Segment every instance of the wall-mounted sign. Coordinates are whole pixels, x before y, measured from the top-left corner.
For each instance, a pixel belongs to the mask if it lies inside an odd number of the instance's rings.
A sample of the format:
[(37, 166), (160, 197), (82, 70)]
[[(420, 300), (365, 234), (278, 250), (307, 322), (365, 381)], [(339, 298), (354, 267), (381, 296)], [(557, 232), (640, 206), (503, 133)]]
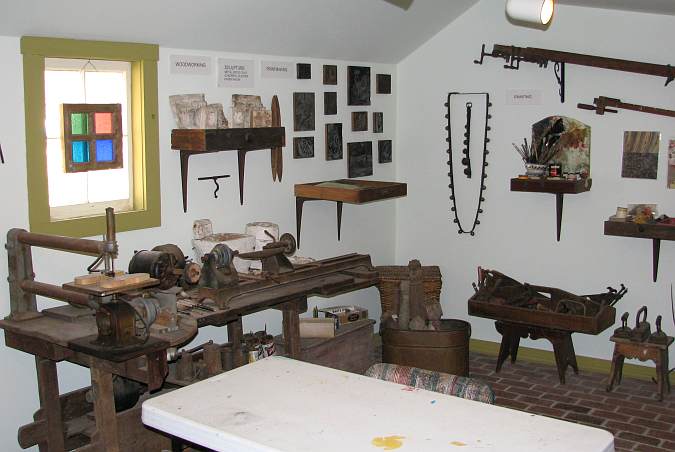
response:
[(237, 60), (218, 58), (218, 87), (228, 87), (249, 88), (254, 86), (254, 60)]
[(197, 56), (191, 55), (170, 55), (170, 65), (171, 67), (170, 72), (173, 74), (190, 74), (207, 75), (212, 72), (212, 62), (210, 57)]
[(261, 61), (261, 77), (265, 78), (286, 79), (295, 78), (295, 66), (292, 62), (270, 61)]
[(506, 90), (506, 105), (542, 105), (542, 90)]

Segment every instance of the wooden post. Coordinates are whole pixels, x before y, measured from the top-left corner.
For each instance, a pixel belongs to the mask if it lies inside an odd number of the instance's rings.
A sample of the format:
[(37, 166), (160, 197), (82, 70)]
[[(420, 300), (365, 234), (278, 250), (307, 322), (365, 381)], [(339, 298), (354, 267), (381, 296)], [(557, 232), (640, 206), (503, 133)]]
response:
[(243, 334), (243, 326), (241, 316), (236, 320), (227, 324), (228, 340), (232, 345), (233, 365), (235, 369), (245, 364), (245, 362), (241, 345)]
[(283, 317), (283, 334), (285, 342), (285, 347), (287, 355), (291, 358), (300, 359), (301, 350), (299, 326), (299, 316), (300, 310), (298, 304), (294, 302), (289, 302), (284, 304), (282, 309)]
[[(45, 416), (47, 424), (47, 440), (46, 449), (52, 452), (65, 451), (65, 443), (58, 383), (58, 375), (55, 361), (38, 357), (36, 357), (36, 363), (40, 404)], [(44, 445), (40, 443), (40, 450), (45, 449)]]
[(120, 452), (118, 437), (117, 421), (115, 407), (113, 389), (112, 374), (95, 367), (90, 368), (91, 375), (92, 391), (94, 398), (94, 410), (97, 432), (95, 436), (97, 440), (99, 448), (108, 452)]

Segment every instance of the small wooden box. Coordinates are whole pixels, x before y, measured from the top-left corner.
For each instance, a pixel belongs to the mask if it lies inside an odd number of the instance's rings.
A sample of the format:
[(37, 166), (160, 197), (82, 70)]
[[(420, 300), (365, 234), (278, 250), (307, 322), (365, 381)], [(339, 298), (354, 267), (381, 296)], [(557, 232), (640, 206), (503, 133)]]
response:
[[(375, 320), (366, 319), (345, 324), (338, 329), (333, 338), (301, 338), (301, 360), (306, 362), (355, 373), (364, 373), (374, 362), (373, 356), (374, 346), (373, 340)], [(283, 336), (275, 336), (276, 349), (279, 354), (285, 354)]]
[(350, 306), (337, 306), (320, 309), (317, 311), (324, 314), (325, 318), (337, 318), (340, 326), (351, 322), (368, 319), (368, 310), (357, 306), (352, 305)]

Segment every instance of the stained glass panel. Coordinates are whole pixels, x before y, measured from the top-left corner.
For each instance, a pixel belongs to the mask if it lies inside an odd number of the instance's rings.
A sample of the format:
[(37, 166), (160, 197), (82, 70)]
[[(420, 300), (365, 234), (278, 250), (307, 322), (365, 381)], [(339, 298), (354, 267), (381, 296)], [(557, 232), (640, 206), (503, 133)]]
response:
[(107, 140), (96, 140), (96, 162), (110, 162), (114, 160), (113, 141), (109, 139)]
[(95, 134), (112, 134), (112, 113), (106, 112), (97, 112), (94, 114), (95, 130)]
[(84, 135), (88, 134), (88, 113), (71, 113), (71, 127), (73, 135)]
[(86, 141), (72, 141), (72, 159), (73, 163), (87, 163), (90, 161), (89, 148), (89, 143)]

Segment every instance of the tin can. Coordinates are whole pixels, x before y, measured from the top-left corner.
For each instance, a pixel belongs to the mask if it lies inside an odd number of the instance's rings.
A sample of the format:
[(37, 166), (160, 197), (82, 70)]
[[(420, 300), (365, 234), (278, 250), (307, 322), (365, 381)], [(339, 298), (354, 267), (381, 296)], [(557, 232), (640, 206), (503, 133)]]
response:
[(548, 165), (548, 176), (551, 177), (561, 177), (562, 172), (562, 168), (561, 164), (553, 163)]

